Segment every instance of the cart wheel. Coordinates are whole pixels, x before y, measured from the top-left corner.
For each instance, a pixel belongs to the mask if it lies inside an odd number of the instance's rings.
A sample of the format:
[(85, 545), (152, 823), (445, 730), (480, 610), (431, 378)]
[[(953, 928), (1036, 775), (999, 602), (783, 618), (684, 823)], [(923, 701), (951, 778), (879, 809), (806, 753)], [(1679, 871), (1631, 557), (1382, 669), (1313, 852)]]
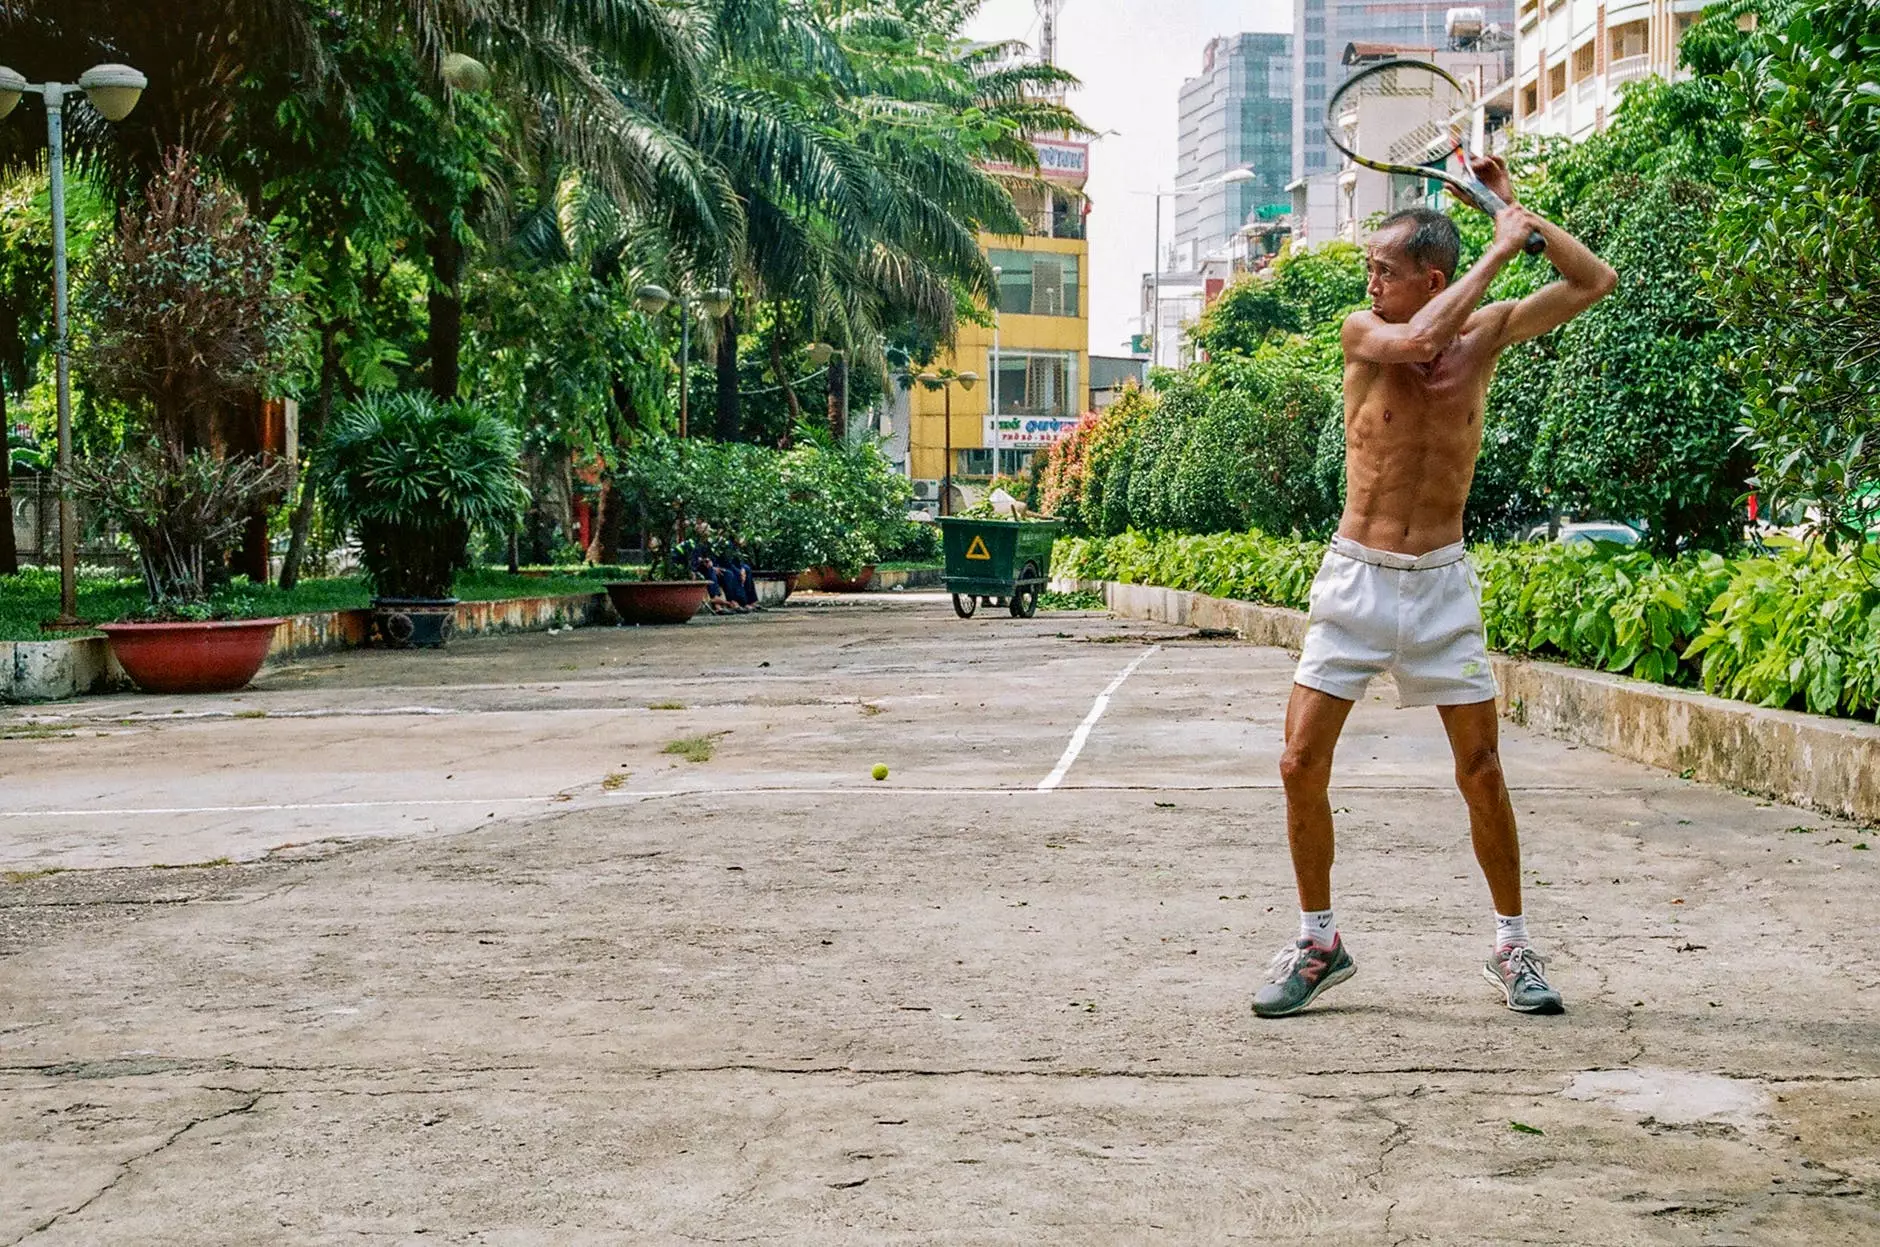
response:
[(1021, 582), (1016, 588), (1009, 604), (1010, 613), (1015, 618), (1032, 618), (1036, 614), (1038, 602), (1038, 592), (1035, 579), (1037, 572), (1035, 564), (1026, 564)]
[(957, 593), (952, 595), (953, 605), (957, 615), (964, 620), (973, 617), (978, 605), (978, 599), (974, 595)]

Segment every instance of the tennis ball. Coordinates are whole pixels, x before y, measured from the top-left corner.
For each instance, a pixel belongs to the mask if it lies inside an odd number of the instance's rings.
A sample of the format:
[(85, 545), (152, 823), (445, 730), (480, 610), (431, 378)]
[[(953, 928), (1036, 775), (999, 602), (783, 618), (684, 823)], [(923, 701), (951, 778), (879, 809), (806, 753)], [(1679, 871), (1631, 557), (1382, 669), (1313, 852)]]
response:
[(888, 778), (889, 774), (889, 768), (884, 764), (876, 764), (871, 771), (872, 778), (877, 781), (882, 781)]

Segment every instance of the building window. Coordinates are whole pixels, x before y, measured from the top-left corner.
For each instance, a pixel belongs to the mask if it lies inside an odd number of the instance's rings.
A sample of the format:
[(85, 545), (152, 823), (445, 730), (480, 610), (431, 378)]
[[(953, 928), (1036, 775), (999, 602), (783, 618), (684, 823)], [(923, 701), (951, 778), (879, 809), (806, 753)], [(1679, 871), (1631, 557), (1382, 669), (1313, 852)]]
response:
[(1573, 77), (1576, 84), (1593, 76), (1595, 65), (1595, 43), (1589, 40), (1573, 52)]
[(1522, 113), (1524, 117), (1536, 114), (1539, 110), (1539, 85), (1537, 81), (1522, 88)]
[(1326, 97), (1326, 86), (1322, 83), (1308, 83), (1305, 88), (1305, 101), (1310, 102), (1323, 102)]
[(991, 263), (1002, 270), (999, 277), (999, 312), (1006, 314), (1060, 316), (1079, 316), (1080, 301), (1078, 256), (1072, 255), (996, 249), (989, 254)]
[(1323, 34), (1325, 27), (1324, 17), (1307, 17), (1304, 22), (1304, 34)]
[(1321, 57), (1325, 56), (1326, 42), (1322, 39), (1306, 39), (1305, 44), (1305, 56), (1310, 57)]
[(1068, 417), (1080, 414), (1081, 400), (1078, 384), (1078, 357), (1074, 351), (1001, 351), (995, 370), (997, 385), (997, 411), (1001, 417)]
[(1308, 170), (1322, 171), (1328, 167), (1328, 153), (1322, 149), (1306, 152), (1305, 165)]
[(1609, 60), (1615, 62), (1647, 55), (1648, 24), (1645, 19), (1614, 26), (1609, 32)]
[(1563, 62), (1551, 67), (1548, 74), (1548, 90), (1550, 102), (1564, 97), (1566, 92), (1566, 66)]
[(958, 468), (955, 476), (991, 476), (993, 469), (993, 450), (985, 448), (956, 449)]
[(1306, 64), (1306, 79), (1311, 80), (1322, 80), (1325, 76), (1325, 67), (1322, 61), (1313, 61)]

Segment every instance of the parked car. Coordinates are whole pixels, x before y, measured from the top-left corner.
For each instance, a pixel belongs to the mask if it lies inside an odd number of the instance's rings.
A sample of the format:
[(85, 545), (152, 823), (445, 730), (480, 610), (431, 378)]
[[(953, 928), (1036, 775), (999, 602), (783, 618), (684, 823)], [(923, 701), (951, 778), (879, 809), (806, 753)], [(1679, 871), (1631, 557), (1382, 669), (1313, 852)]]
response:
[[(1556, 540), (1562, 542), (1583, 542), (1606, 541), (1628, 546), (1637, 545), (1642, 538), (1640, 528), (1623, 522), (1611, 520), (1589, 520), (1587, 521), (1563, 522), (1559, 525)], [(1549, 525), (1541, 524), (1532, 527), (1522, 534), (1524, 540), (1547, 540)]]

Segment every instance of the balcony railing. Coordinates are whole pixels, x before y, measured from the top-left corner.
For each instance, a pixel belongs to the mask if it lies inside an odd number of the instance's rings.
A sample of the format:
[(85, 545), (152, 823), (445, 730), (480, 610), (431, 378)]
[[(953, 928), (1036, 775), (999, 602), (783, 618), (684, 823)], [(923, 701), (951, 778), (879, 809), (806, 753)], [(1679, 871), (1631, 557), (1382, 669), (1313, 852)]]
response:
[(1646, 77), (1649, 73), (1649, 55), (1642, 54), (1613, 60), (1609, 63), (1607, 77), (1609, 85), (1616, 87), (1621, 84)]

